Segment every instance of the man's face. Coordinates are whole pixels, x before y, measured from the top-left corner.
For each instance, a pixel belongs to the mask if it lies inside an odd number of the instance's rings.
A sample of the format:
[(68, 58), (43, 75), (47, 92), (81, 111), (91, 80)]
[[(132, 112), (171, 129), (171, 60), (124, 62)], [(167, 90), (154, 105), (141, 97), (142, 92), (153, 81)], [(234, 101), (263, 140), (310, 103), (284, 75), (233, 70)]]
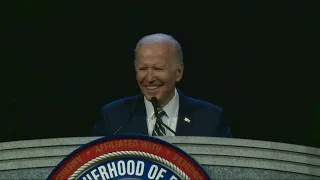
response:
[(175, 83), (180, 81), (182, 77), (183, 73), (183, 65), (178, 63), (177, 58), (174, 53), (174, 45), (167, 43), (157, 44), (145, 44), (141, 45), (137, 51), (136, 58), (137, 58), (136, 65), (136, 78), (139, 86), (142, 92), (146, 98), (150, 101), (152, 97), (156, 97), (158, 99), (160, 107), (164, 106), (166, 104), (173, 98), (174, 94)]

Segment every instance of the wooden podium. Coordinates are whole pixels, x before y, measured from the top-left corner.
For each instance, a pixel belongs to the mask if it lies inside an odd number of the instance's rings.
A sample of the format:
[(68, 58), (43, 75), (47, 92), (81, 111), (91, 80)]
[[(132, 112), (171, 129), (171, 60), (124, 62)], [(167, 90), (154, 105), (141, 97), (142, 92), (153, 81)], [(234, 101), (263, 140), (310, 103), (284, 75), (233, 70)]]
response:
[[(320, 179), (320, 149), (311, 147), (281, 143), (243, 139), (221, 138), (197, 137), (162, 137), (160, 139), (173, 144), (180, 148), (197, 160), (210, 176), (213, 179), (309, 179)], [(80, 146), (101, 137), (73, 137), (71, 138), (41, 139), (35, 140), (17, 141), (0, 143), (0, 179), (46, 179), (55, 166), (67, 155)]]

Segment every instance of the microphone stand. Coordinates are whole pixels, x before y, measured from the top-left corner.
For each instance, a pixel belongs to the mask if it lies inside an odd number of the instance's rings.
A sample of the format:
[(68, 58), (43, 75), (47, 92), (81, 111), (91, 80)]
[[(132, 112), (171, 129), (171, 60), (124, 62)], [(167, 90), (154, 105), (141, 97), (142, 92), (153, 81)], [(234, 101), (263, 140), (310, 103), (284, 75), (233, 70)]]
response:
[(135, 111), (136, 106), (138, 102), (138, 97), (135, 101), (130, 114), (127, 121), (112, 135), (114, 135), (118, 134), (120, 130), (122, 130), (124, 126), (128, 123), (129, 123), (129, 122), (131, 119)]

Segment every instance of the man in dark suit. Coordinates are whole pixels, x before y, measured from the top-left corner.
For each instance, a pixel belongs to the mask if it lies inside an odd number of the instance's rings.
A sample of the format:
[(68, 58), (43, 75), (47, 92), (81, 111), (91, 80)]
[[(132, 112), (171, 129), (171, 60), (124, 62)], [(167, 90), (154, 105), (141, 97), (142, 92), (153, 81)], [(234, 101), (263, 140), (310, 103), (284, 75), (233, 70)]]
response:
[[(231, 137), (231, 130), (223, 118), (223, 110), (216, 105), (210, 103), (185, 96), (175, 85), (182, 79), (184, 69), (183, 56), (180, 44), (171, 36), (159, 33), (146, 36), (139, 41), (135, 50), (135, 65), (137, 82), (143, 94), (122, 99), (109, 103), (102, 107), (102, 117), (95, 124), (93, 130), (93, 135), (98, 136), (103, 136), (112, 135), (123, 125), (123, 128), (117, 133), (127, 133), (140, 134), (154, 136), (196, 136), (219, 137)], [(151, 102), (152, 97), (156, 97), (159, 108), (159, 114), (156, 118), (153, 104)], [(163, 126), (167, 125), (173, 132)]]

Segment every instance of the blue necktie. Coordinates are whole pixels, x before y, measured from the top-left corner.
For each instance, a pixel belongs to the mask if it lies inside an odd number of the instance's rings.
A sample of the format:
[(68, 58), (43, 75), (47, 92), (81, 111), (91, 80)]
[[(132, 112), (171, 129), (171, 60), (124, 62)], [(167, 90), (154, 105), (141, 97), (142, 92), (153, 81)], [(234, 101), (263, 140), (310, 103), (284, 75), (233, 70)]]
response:
[[(152, 135), (155, 136), (166, 136), (165, 127), (161, 124), (163, 123), (162, 119), (163, 116), (166, 115), (165, 111), (163, 109), (159, 109), (158, 112), (158, 117), (159, 117), (158, 121), (156, 121)], [(159, 123), (160, 120), (162, 123)]]

